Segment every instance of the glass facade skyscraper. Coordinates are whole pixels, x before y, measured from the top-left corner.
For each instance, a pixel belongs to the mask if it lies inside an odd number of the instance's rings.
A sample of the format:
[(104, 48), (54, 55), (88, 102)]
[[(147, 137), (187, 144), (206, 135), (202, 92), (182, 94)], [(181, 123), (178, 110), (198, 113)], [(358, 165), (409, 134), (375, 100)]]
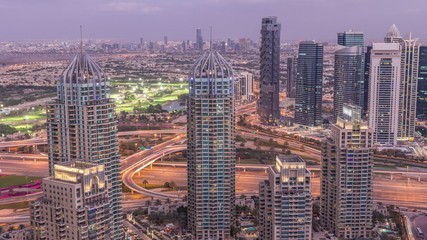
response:
[(281, 24), (277, 22), (277, 17), (268, 17), (262, 19), (261, 36), (260, 61), (260, 98), (258, 104), (258, 113), (263, 123), (268, 124), (275, 124), (280, 117), (279, 101), (280, 81), (280, 38)]
[(338, 33), (338, 45), (350, 47), (355, 46), (363, 46), (364, 44), (364, 33), (350, 30), (349, 30), (342, 33)]
[(295, 123), (308, 126), (320, 126), (322, 123), (322, 88), (323, 66), (323, 45), (314, 41), (304, 41), (299, 44), (297, 68), (296, 98), (295, 109)]
[(221, 240), (230, 239), (230, 230), (235, 222), (235, 139), (235, 119), (234, 80), (232, 68), (218, 52), (209, 50), (198, 59), (192, 68), (189, 76), (188, 121), (187, 130), (188, 140), (188, 221), (190, 230), (194, 239), (216, 239)]
[(50, 175), (53, 175), (54, 164), (72, 161), (78, 161), (92, 163), (105, 166), (105, 175), (107, 179), (108, 196), (110, 201), (108, 207), (111, 218), (111, 226), (107, 235), (111, 236), (111, 239), (123, 239), (121, 195), (122, 191), (120, 176), (120, 163), (118, 151), (117, 132), (117, 121), (114, 109), (114, 104), (110, 97), (110, 83), (100, 67), (85, 53), (79, 53), (72, 61), (63, 72), (57, 84), (57, 98), (47, 104), (47, 137), (49, 148), (49, 167)]
[(356, 105), (363, 106), (364, 102), (365, 89), (364, 88), (364, 48), (363, 33), (360, 32), (347, 31), (343, 33), (338, 33), (338, 46), (335, 52), (334, 65), (334, 122), (336, 122), (337, 118), (342, 114), (343, 104), (347, 103)]
[(286, 89), (287, 97), (290, 98), (295, 98), (296, 94), (296, 79), (297, 73), (296, 75), (297, 62), (297, 58), (295, 57), (291, 57), (287, 59), (287, 80)]
[(199, 50), (203, 50), (204, 45), (203, 40), (202, 33), (202, 29), (198, 28), (196, 30), (196, 49)]
[(418, 88), (417, 109), (417, 118), (421, 120), (427, 120), (427, 46), (422, 46), (420, 47), (419, 56), (419, 60), (418, 81)]

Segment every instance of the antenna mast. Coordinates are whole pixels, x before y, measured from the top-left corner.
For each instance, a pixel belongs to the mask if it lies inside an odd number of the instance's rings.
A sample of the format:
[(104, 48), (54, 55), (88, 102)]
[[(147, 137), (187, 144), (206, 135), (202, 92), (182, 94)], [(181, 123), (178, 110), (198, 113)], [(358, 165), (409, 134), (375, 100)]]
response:
[(212, 37), (212, 26), (210, 26), (210, 50), (212, 50), (212, 46), (213, 42)]
[(81, 39), (80, 44), (80, 51), (82, 57), (83, 55), (83, 42), (82, 29), (82, 25), (80, 25), (80, 37), (81, 37), (80, 41)]

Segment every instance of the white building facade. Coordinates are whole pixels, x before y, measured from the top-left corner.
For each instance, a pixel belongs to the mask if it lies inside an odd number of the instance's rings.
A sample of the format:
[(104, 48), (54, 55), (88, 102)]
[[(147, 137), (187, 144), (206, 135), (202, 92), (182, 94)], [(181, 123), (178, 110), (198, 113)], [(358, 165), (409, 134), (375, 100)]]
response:
[(380, 144), (387, 145), (397, 145), (398, 129), (399, 105), (401, 61), (401, 46), (397, 43), (373, 43), (373, 47), (371, 53), (371, 68), (369, 86), (369, 103), (368, 107), (369, 119), (369, 125), (374, 131), (374, 141)]

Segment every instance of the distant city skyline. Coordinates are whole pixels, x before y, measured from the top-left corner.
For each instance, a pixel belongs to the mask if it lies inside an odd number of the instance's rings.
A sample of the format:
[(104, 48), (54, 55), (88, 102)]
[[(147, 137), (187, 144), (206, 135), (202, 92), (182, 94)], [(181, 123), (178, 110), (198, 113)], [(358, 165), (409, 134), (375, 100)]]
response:
[[(374, 1), (364, 0), (347, 1), (333, 0), (305, 0), (301, 1), (291, 0), (282, 1), (278, 0), (236, 0), (232, 1), (220, 0), (205, 0), (201, 1), (189, 0), (172, 1), (130, 0), (123, 1), (113, 0), (89, 0), (64, 1), (45, 0), (37, 1), (22, 0), (10, 1), (0, 0), (0, 29), (1, 33), (0, 41), (61, 40), (71, 40), (79, 38), (79, 24), (84, 25), (84, 39), (101, 39), (122, 40), (139, 42), (140, 36), (149, 41), (161, 41), (166, 34), (169, 41), (194, 40), (194, 33), (196, 28), (201, 28), (206, 33), (211, 25), (213, 29), (213, 39), (219, 39), (247, 37), (257, 41), (261, 38), (259, 32), (260, 24), (259, 19), (266, 16), (276, 16), (281, 20), (282, 26), (281, 41), (286, 42), (302, 40), (334, 41), (336, 33), (351, 29), (365, 32), (367, 42), (379, 40), (385, 35), (384, 30), (394, 23), (399, 27), (403, 35), (410, 31), (414, 33), (414, 37), (427, 40), (427, 31), (423, 31), (424, 16), (427, 6), (423, 0), (410, 0), (408, 4), (403, 5), (402, 1), (396, 0), (387, 1), (383, 0)], [(352, 9), (352, 11), (336, 11), (336, 9)], [(383, 7), (386, 2), (387, 12)]]

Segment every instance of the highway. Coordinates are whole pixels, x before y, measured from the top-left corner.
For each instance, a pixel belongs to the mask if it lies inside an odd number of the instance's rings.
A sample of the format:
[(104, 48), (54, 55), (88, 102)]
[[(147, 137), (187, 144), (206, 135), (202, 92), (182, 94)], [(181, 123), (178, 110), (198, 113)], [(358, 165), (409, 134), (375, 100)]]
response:
[[(418, 175), (423, 177), (427, 177), (427, 170), (422, 172), (420, 171), (414, 171), (391, 169), (386, 168), (374, 167), (374, 173), (393, 174), (400, 174), (404, 175), (413, 176)], [(236, 164), (236, 169), (239, 170), (265, 170), (267, 169), (269, 165), (253, 164)], [(188, 163), (182, 162), (155, 162), (154, 165), (159, 166), (177, 167), (181, 167), (186, 168), (187, 164)], [(320, 171), (320, 165), (315, 165), (311, 166), (307, 166), (307, 168), (311, 171)]]
[(31, 161), (15, 160), (8, 160), (2, 159), (4, 160), (0, 160), (0, 169), (2, 174), (13, 175), (38, 176), (36, 177), (47, 177), (48, 175), (48, 162), (46, 161), (37, 161), (29, 160)]
[[(179, 128), (177, 129), (155, 130), (146, 130), (130, 131), (126, 131), (118, 132), (118, 137), (136, 135), (155, 134), (179, 134), (184, 133), (187, 131), (183, 128)], [(33, 138), (35, 139), (31, 139), (15, 141), (0, 142), (0, 148), (21, 147), (25, 146), (38, 145), (46, 145), (48, 141), (44, 138)]]
[[(390, 180), (390, 176), (375, 173), (374, 178), (373, 191), (374, 201), (382, 202), (385, 204), (392, 204), (396, 206), (402, 206), (410, 208), (414, 208), (427, 209), (427, 203), (425, 193), (427, 189), (427, 179), (425, 178), (420, 182), (411, 178), (408, 182), (407, 178), (401, 175), (393, 177), (393, 180)], [(173, 180), (177, 186), (187, 186), (187, 168), (160, 166), (164, 163), (157, 162), (152, 168), (145, 168), (140, 175), (134, 175), (134, 181), (141, 183), (146, 179), (151, 184), (162, 184), (165, 182)], [(236, 193), (249, 196), (258, 194), (258, 183), (263, 180), (267, 180), (267, 174), (263, 171), (238, 171), (236, 173)], [(320, 195), (320, 178), (318, 173), (313, 173), (312, 178), (312, 193), (315, 197)], [(170, 194), (178, 194), (178, 192), (170, 192)]]
[(122, 180), (123, 184), (133, 191), (144, 195), (161, 198), (179, 198), (175, 195), (168, 194), (160, 193), (148, 190), (140, 186), (135, 183), (133, 178), (135, 174), (150, 165), (154, 162), (159, 159), (163, 156), (174, 152), (178, 152), (186, 149), (186, 145), (176, 146), (172, 145), (184, 140), (179, 136), (172, 139), (161, 144), (155, 146), (151, 149), (142, 151), (130, 156), (124, 160), (123, 159), (122, 165), (129, 166), (124, 168), (122, 172)]
[(43, 145), (47, 144), (47, 140), (44, 138), (32, 138), (34, 139), (20, 140), (16, 141), (12, 141), (0, 142), (0, 148), (19, 147), (35, 145)]

